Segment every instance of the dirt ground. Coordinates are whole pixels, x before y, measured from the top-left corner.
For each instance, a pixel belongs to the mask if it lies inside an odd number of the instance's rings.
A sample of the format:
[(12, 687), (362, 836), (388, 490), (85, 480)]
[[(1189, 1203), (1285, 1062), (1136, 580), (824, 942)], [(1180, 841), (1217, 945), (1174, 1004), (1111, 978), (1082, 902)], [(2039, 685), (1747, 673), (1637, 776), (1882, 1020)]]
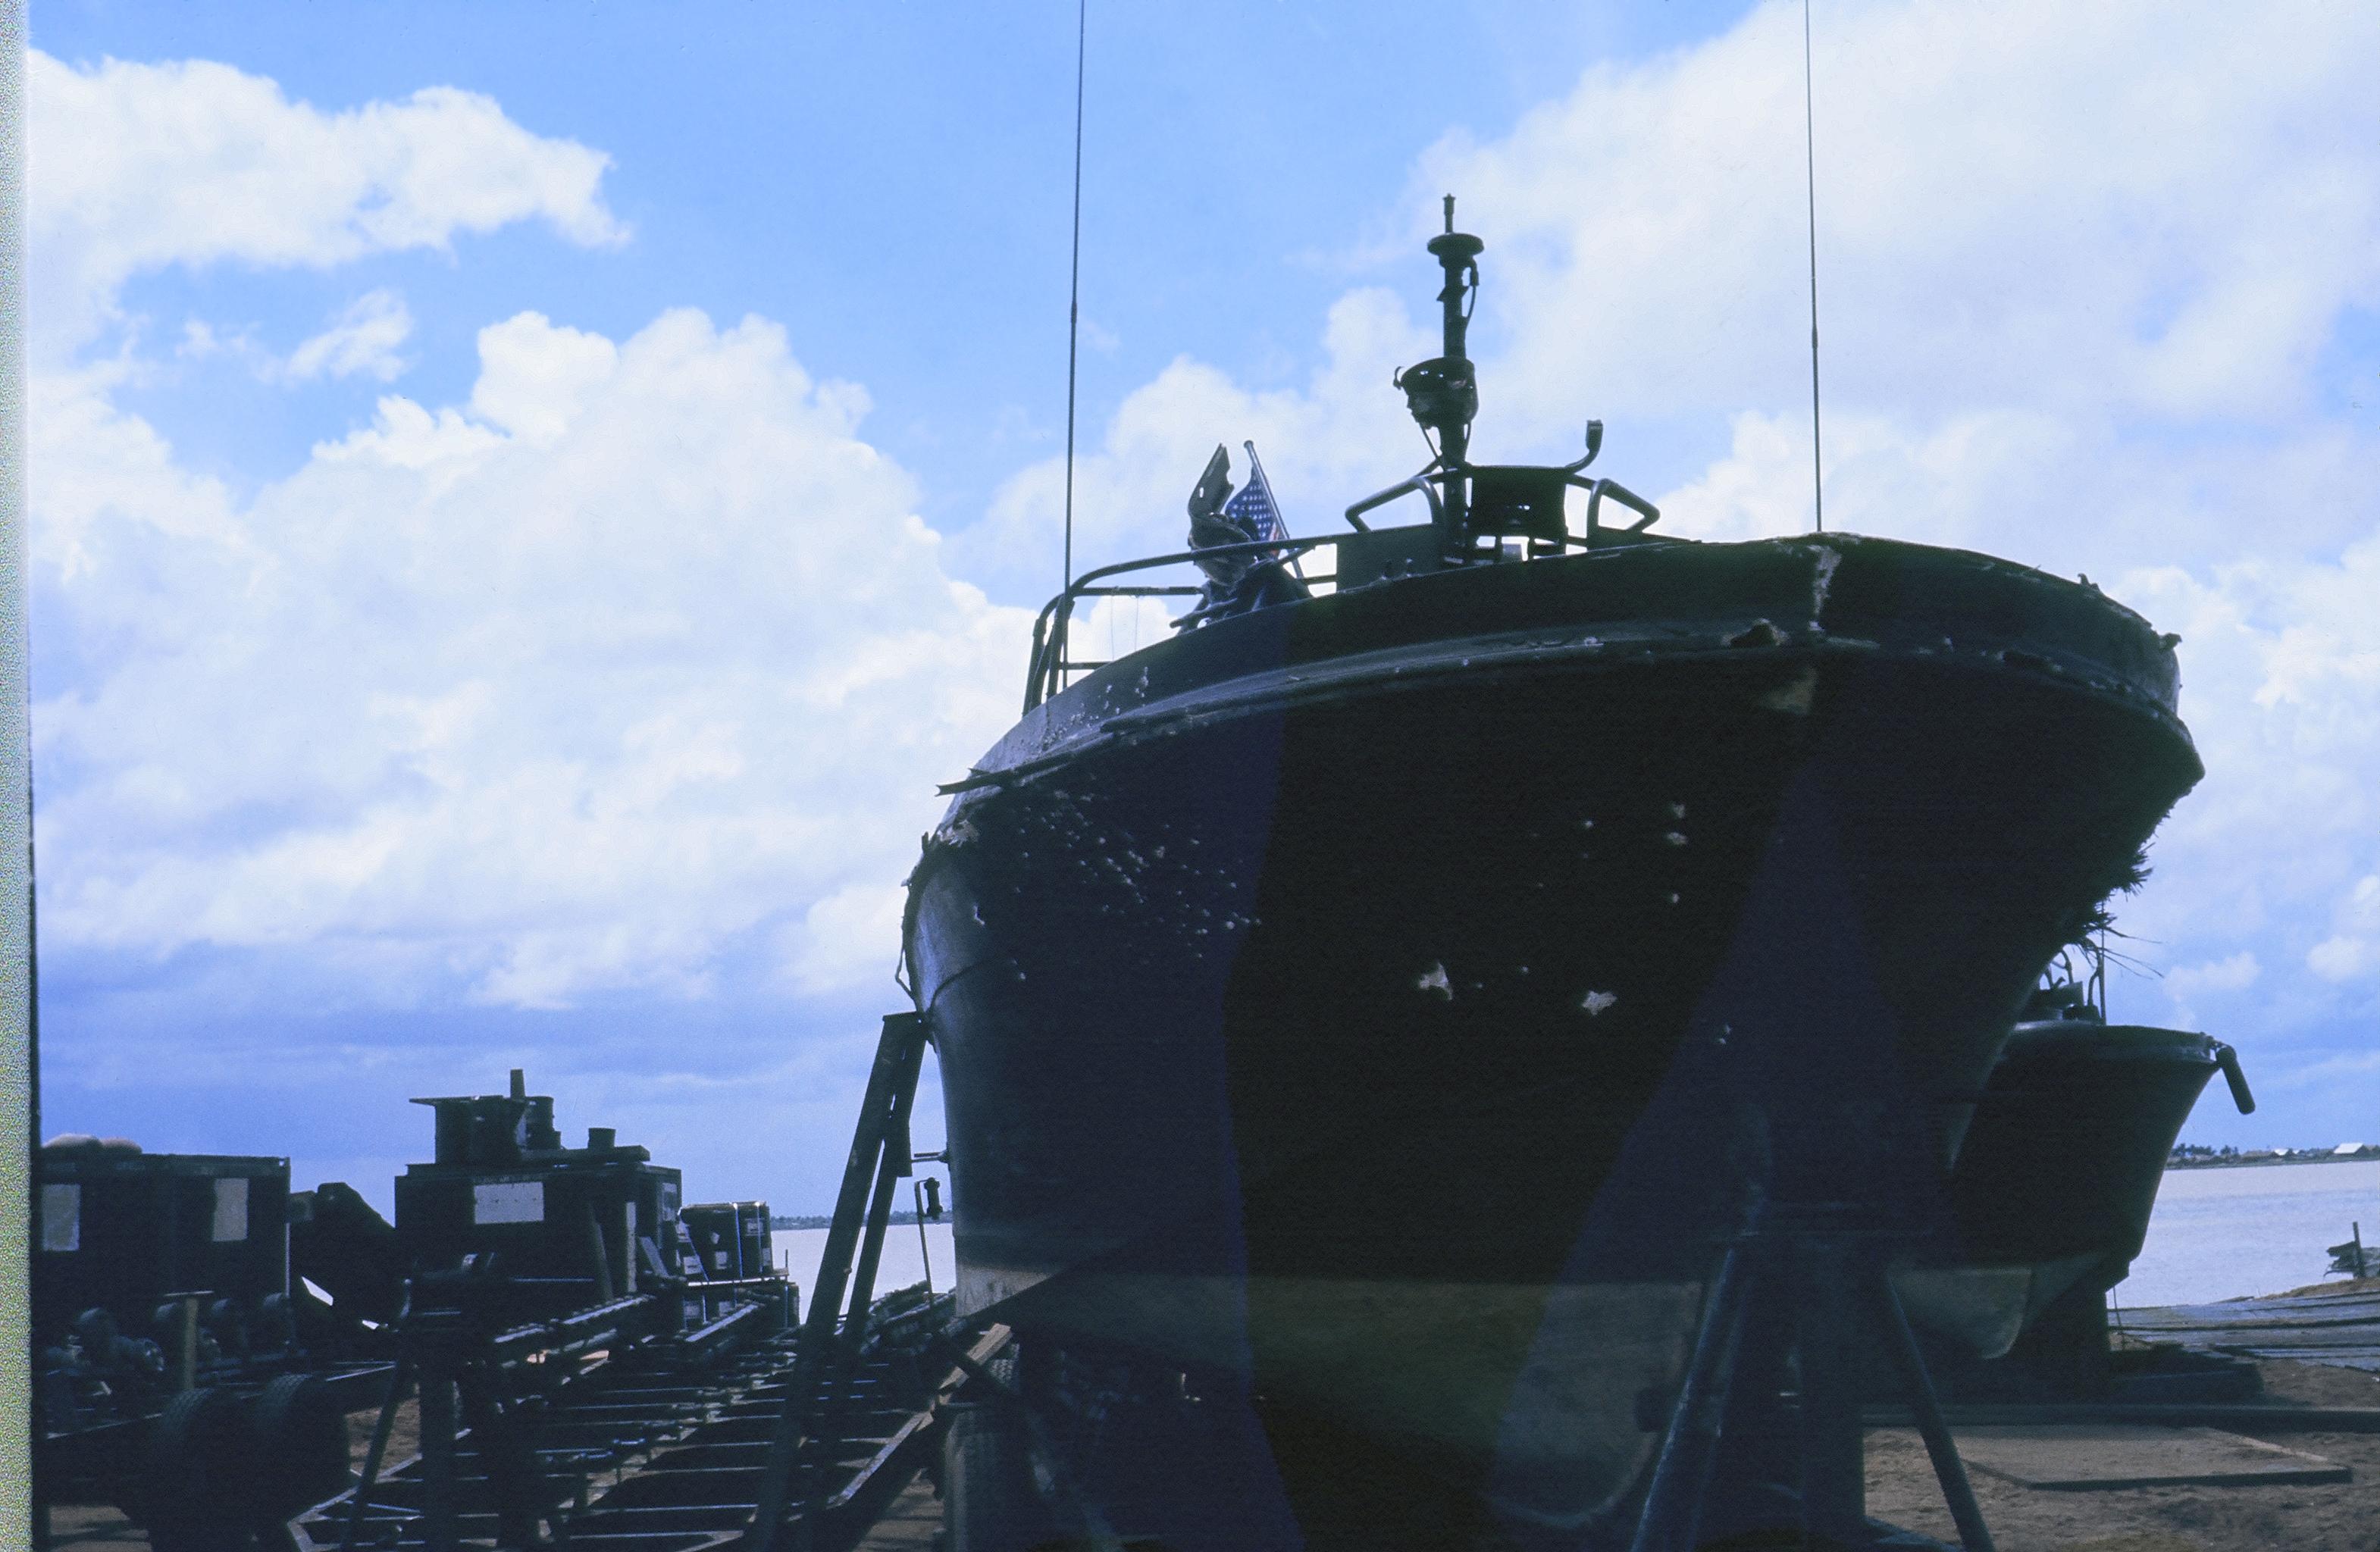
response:
[[(114, 1507), (102, 1505), (58, 1505), (50, 1510), (50, 1552), (116, 1552), (148, 1546), (148, 1536)], [(418, 1404), (409, 1399), (400, 1405), (383, 1457), (383, 1464), (400, 1461), (419, 1451)], [(359, 1473), (378, 1413), (376, 1409), (349, 1414), (350, 1458), (353, 1468)]]
[[(2273, 1432), (2253, 1436), (2350, 1467), (2354, 1479), (2333, 1485), (2146, 1488), (2082, 1491), (2040, 1490), (1972, 1473), (1973, 1490), (1999, 1552), (2371, 1552), (2380, 1549), (2380, 1435)], [(1876, 1429), (1868, 1434), (1867, 1488), (1870, 1515), (1957, 1545), (1954, 1529), (1922, 1444), (1912, 1429)], [(2380, 1407), (2380, 1377), (2357, 1371), (2277, 1361), (2261, 1365), (2268, 1396), (2304, 1405)]]
[[(410, 1397), (400, 1402), (382, 1457), (382, 1469), (419, 1453), (418, 1400)], [(376, 1409), (349, 1414), (348, 1423), (351, 1469), (360, 1473), (378, 1415)]]
[[(2380, 1552), (2380, 1434), (2274, 1433), (2256, 1436), (2352, 1468), (2353, 1481), (2333, 1485), (2046, 1491), (1974, 1473), (1973, 1485), (1999, 1552)], [(1867, 1493), (1871, 1515), (1956, 1545), (1956, 1534), (1922, 1445), (1912, 1429), (1876, 1429), (1868, 1434)], [(2380, 1376), (2281, 1361), (2262, 1365), (2267, 1393), (2277, 1400), (2308, 1405), (2380, 1407)], [(112, 1508), (62, 1506), (53, 1511), (52, 1547), (57, 1552), (117, 1552), (146, 1546), (146, 1537)], [(940, 1511), (929, 1487), (914, 1485), (869, 1547), (929, 1546)], [(395, 1462), (415, 1453), (417, 1434), (413, 1402), (399, 1409), (385, 1459)], [(349, 1418), (353, 1459), (359, 1470), (376, 1413), (358, 1413)]]

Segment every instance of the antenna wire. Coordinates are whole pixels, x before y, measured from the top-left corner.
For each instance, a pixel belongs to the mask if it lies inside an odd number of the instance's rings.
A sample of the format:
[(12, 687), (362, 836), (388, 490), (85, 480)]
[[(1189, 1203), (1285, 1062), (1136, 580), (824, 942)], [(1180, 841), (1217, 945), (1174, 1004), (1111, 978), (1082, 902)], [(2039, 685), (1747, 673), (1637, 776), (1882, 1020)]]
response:
[(1818, 308), (1815, 205), (1815, 139), (1811, 51), (1810, 0), (1803, 0), (1804, 26), (1805, 124), (1805, 164), (1807, 180), (1811, 333), (1810, 338), (1813, 416), (1813, 467), (1815, 531), (1823, 533), (1822, 430), (1820, 417)]
[(1072, 588), (1072, 545), (1076, 410), (1077, 350), (1079, 312), (1079, 261), (1080, 249), (1085, 53), (1087, 0), (1078, 0), (1077, 100), (1075, 141), (1072, 256), (1071, 260), (1064, 499), (1064, 527), (1062, 591)]

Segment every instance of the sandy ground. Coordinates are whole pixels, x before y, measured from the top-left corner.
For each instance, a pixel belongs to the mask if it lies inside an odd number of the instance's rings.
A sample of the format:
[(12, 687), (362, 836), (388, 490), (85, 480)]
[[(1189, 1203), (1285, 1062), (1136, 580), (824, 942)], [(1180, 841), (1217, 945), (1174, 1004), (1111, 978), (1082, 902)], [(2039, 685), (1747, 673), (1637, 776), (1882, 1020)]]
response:
[(146, 1534), (131, 1525), (116, 1509), (104, 1506), (67, 1505), (51, 1508), (49, 1546), (53, 1552), (112, 1552), (115, 1548), (147, 1547)]
[[(419, 1453), (419, 1400), (409, 1397), (400, 1403), (382, 1461), (382, 1471)], [(379, 1413), (376, 1409), (349, 1414), (348, 1423), (351, 1469), (360, 1473)]]
[[(2258, 1301), (2314, 1295), (2350, 1293), (2367, 1293), (2380, 1291), (2380, 1277), (2361, 1279), (2337, 1279), (2321, 1283), (2296, 1288), (2273, 1294), (2256, 1296)], [(2375, 1256), (2380, 1256), (2380, 1243), (2366, 1247)]]
[[(2147, 1488), (2086, 1491), (2038, 1491), (1977, 1473), (1972, 1479), (1980, 1508), (2000, 1552), (2374, 1552), (2380, 1547), (2380, 1434), (2273, 1433), (2253, 1436), (2352, 1468), (2354, 1480), (2334, 1485)], [(1913, 1430), (1878, 1429), (1868, 1433), (1868, 1502), (1872, 1516), (1956, 1544), (1954, 1530), (1922, 1445)], [(2277, 1400), (2309, 1405), (2380, 1407), (2380, 1377), (2356, 1371), (2277, 1361), (2262, 1364), (2267, 1394)]]

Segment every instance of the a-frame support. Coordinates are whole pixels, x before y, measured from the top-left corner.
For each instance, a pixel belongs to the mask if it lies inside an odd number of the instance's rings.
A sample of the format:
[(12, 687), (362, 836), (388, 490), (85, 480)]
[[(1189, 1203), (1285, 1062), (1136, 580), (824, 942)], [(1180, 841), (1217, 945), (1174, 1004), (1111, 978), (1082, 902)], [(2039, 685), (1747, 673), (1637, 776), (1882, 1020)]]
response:
[[(829, 1392), (842, 1359), (856, 1352), (863, 1336), (896, 1182), (913, 1172), (909, 1122), (927, 1038), (923, 1015), (907, 1012), (885, 1016), (815, 1287), (799, 1340), (795, 1371), (762, 1472), (754, 1515), (743, 1544), (748, 1552), (775, 1552), (792, 1496), (795, 1470), (805, 1447), (818, 1437), (833, 1407)], [(806, 1516), (796, 1535), (802, 1545), (809, 1540), (810, 1520)]]

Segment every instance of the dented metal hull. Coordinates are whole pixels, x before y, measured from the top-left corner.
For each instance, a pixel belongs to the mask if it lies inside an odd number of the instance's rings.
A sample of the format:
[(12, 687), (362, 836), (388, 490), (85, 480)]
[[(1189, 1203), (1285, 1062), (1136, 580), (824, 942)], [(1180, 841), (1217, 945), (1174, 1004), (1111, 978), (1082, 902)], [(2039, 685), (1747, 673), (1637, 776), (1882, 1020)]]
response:
[(1416, 577), (1223, 622), (1121, 661), (1027, 715), (956, 799), (913, 878), (906, 952), (941, 1061), (953, 1165), (963, 1302), (1002, 1305), (1051, 1385), (1093, 1383), (1121, 1396), (1176, 1370), (1208, 1401), (1195, 1425), (1180, 1404), (1107, 1405), (1075, 1467), (1123, 1515), (1194, 1545), (1193, 1509), (1157, 1506), (1196, 1437), (1245, 1506), (1216, 1546), (1338, 1533), (1428, 1546), (1496, 1526), (1585, 1527), (1624, 1497), (1657, 1444), (1717, 1246), (1738, 1222), (1749, 1188), (1924, 1219), (2008, 1023), (2044, 964), (2131, 868), (2148, 832), (2200, 770), (2174, 711), (2170, 646), (2095, 592), (1973, 554), (1833, 538), (1729, 546), (1657, 545)]

